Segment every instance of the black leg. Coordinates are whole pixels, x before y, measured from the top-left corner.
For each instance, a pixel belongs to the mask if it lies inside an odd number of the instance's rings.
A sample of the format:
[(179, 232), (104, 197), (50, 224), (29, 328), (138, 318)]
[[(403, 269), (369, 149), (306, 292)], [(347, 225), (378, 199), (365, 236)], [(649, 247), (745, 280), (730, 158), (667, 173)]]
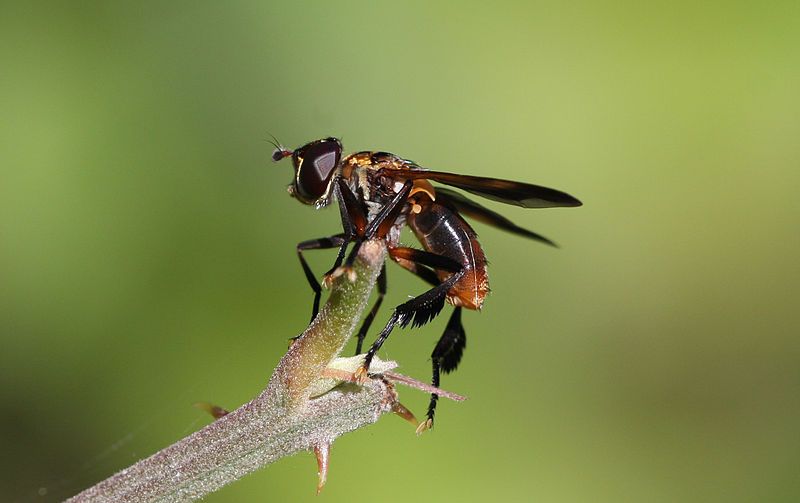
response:
[(365, 319), (357, 335), (356, 355), (361, 354), (364, 339), (381, 305), (387, 290), (386, 272), (386, 268), (384, 264), (378, 277), (377, 284), (378, 297), (375, 303)]
[[(436, 345), (431, 355), (432, 363), (432, 383), (433, 387), (439, 387), (440, 370), (445, 373), (449, 373), (457, 368), (466, 346), (466, 337), (461, 320), (461, 307), (456, 307), (453, 312), (443, 333)], [(439, 396), (433, 392), (428, 408), (427, 419), (423, 429), (428, 429), (433, 427), (435, 412)]]
[(390, 202), (386, 204), (365, 229), (363, 234), (355, 242), (345, 263), (345, 267), (352, 267), (361, 245), (365, 241), (372, 239), (376, 237), (383, 238), (389, 231), (402, 210), (414, 183), (409, 180), (405, 182), (400, 191), (394, 196)]
[(365, 231), (365, 236), (369, 239), (375, 237), (384, 238), (389, 231), (403, 208), (410, 193), (414, 183), (408, 179), (403, 185), (390, 202), (386, 204), (371, 222), (370, 222)]
[(333, 271), (340, 267), (344, 259), (346, 248), (348, 244), (359, 236), (362, 236), (367, 226), (367, 215), (363, 204), (353, 193), (342, 178), (337, 178), (334, 184), (334, 193), (339, 204), (341, 219), (344, 232), (343, 235), (345, 239), (340, 248), (333, 266), (326, 272), (325, 276), (329, 276)]
[(435, 317), (443, 308), (446, 295), (449, 290), (464, 275), (464, 270), (461, 264), (447, 257), (424, 251), (407, 248), (395, 248), (390, 250), (391, 256), (445, 270), (453, 274), (436, 286), (416, 297), (396, 307), (388, 322), (366, 354), (364, 363), (358, 374), (366, 374), (368, 370), (372, 359), (388, 337), (397, 323), (404, 328), (410, 323), (415, 328), (423, 325)]
[(438, 359), (442, 370), (446, 375), (456, 370), (460, 362), (466, 347), (466, 336), (461, 319), (461, 306), (455, 308), (447, 325), (443, 334), (437, 344), (432, 355), (432, 359)]
[(336, 258), (333, 265), (324, 275), (325, 278), (328, 278), (334, 271), (340, 267), (344, 259), (345, 253), (347, 246), (352, 239), (345, 237), (344, 241), (339, 248)]
[(341, 266), (344, 259), (345, 253), (347, 246), (351, 241), (364, 234), (367, 224), (367, 216), (363, 205), (347, 185), (343, 179), (337, 178), (334, 184), (334, 193), (339, 204), (341, 219), (344, 232), (342, 235), (344, 239), (340, 246), (336, 259), (332, 267), (323, 276), (328, 277), (337, 269)]
[(314, 299), (311, 320), (315, 318), (319, 310), (321, 294), (321, 286), (304, 257), (302, 252), (306, 250), (323, 249), (329, 249), (339, 246), (346, 245), (345, 234), (341, 234), (330, 237), (315, 239), (304, 241), (298, 244), (296, 248), (299, 259), (307, 280), (314, 293)]
[[(439, 387), (440, 381), (440, 372), (449, 373), (456, 369), (462, 357), (466, 344), (466, 335), (461, 320), (462, 307), (456, 307), (453, 312), (444, 331), (431, 355), (432, 365), (432, 386)], [(400, 266), (408, 270), (430, 284), (437, 286), (440, 282), (434, 270), (414, 262), (397, 257), (393, 257)], [(432, 394), (427, 413), (427, 421), (420, 425), (420, 432), (433, 427), (435, 412), (438, 400), (438, 394)]]

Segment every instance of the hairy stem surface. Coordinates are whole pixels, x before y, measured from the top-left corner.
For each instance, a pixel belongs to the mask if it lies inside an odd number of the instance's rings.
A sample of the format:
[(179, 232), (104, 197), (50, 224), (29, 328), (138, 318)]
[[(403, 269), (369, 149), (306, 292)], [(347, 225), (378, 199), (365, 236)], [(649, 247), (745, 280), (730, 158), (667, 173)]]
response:
[(376, 421), (397, 402), (393, 386), (381, 380), (369, 380), (362, 384), (340, 383), (320, 396), (318, 384), (324, 370), (339, 354), (352, 335), (362, 314), (386, 256), (385, 245), (378, 241), (364, 243), (354, 266), (355, 280), (351, 281), (345, 273), (334, 281), (328, 301), (313, 322), (282, 358), (265, 389), (258, 397), (200, 430), (71, 498), (72, 502), (117, 502), (121, 501), (158, 502), (185, 501), (199, 498), (267, 464), (300, 451), (312, 449), (323, 452), (337, 436)]

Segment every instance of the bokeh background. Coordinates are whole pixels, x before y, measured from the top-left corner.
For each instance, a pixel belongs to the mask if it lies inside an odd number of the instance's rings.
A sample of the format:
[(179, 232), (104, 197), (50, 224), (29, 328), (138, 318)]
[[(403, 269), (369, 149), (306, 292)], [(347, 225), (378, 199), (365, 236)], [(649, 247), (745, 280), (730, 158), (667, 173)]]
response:
[[(3, 2), (0, 13), (0, 494), (3, 501), (58, 501), (210, 422), (190, 404), (205, 399), (232, 409), (259, 393), (291, 336), (303, 330), (312, 300), (294, 252), (294, 243), (338, 231), (337, 211), (315, 211), (287, 197), (291, 167), (270, 162), (269, 132), (291, 147), (328, 134), (342, 137), (348, 151), (384, 148), (436, 169), (525, 180), (567, 190), (585, 201), (581, 209), (526, 211), (489, 202), (489, 206), (562, 244), (558, 251), (475, 224), (491, 262), (492, 293), (482, 313), (464, 313), (470, 343), (461, 367), (443, 386), (471, 397), (465, 404), (442, 402), (436, 430), (418, 438), (407, 424), (394, 416), (340, 439), (334, 446), (329, 485), (315, 500), (316, 465), (310, 453), (281, 461), (209, 497), (207, 501), (545, 501), (549, 502), (798, 501), (800, 497), (800, 201), (800, 5), (796, 2), (158, 2), (134, 2)], [(383, 350), (410, 374), (427, 380), (430, 351), (446, 320), (444, 316), (420, 331), (398, 331)], [(422, 283), (391, 264), (388, 307), (425, 288)], [(422, 415), (428, 397), (404, 389), (403, 402)], [(309, 255), (320, 274), (333, 258), (327, 251)]]

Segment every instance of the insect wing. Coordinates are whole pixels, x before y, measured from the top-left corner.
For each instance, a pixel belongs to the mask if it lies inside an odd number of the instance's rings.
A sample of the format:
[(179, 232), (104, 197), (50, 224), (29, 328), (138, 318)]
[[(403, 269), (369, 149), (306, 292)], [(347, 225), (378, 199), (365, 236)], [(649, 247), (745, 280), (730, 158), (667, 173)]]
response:
[(583, 205), (579, 200), (568, 194), (554, 189), (522, 182), (491, 178), (426, 170), (414, 164), (407, 164), (402, 168), (384, 168), (393, 176), (409, 179), (427, 179), (462, 189), (468, 192), (496, 201), (528, 208), (573, 207)]
[(439, 187), (436, 191), (437, 202), (441, 202), (452, 207), (462, 215), (517, 235), (538, 241), (552, 246), (557, 247), (558, 245), (549, 239), (537, 233), (518, 226), (505, 217), (467, 198), (458, 192)]

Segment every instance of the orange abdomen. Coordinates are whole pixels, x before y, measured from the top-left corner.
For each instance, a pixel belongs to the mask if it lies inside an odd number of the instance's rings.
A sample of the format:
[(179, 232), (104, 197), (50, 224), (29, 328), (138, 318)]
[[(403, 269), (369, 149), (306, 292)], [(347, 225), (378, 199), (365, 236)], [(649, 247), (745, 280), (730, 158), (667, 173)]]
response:
[[(464, 274), (447, 293), (447, 301), (454, 305), (470, 309), (480, 309), (484, 299), (489, 290), (486, 258), (473, 229), (454, 211), (431, 200), (425, 195), (415, 201), (421, 207), (421, 211), (409, 215), (407, 223), (427, 251), (445, 256), (460, 263), (464, 269)], [(451, 272), (437, 271), (438, 277), (443, 280), (450, 276)]]

